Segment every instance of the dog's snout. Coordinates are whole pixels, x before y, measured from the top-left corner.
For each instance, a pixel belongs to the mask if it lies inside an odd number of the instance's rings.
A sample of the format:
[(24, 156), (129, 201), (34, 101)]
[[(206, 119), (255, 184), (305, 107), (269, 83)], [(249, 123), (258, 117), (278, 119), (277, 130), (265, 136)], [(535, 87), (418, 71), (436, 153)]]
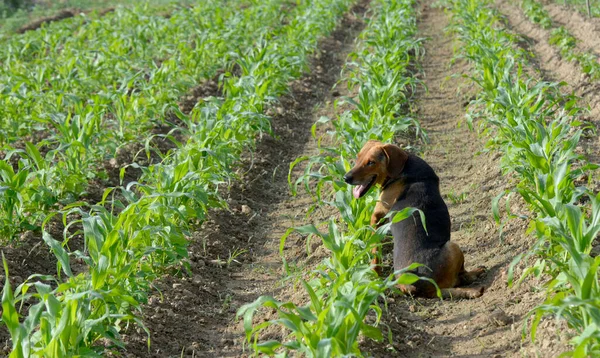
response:
[(346, 183), (351, 184), (353, 178), (351, 174), (350, 173), (346, 173), (343, 178)]

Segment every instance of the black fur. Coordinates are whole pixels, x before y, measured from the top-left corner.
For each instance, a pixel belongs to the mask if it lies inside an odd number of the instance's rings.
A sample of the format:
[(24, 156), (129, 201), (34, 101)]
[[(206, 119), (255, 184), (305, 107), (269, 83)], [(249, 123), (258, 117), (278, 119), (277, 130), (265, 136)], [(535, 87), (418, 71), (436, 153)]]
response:
[[(408, 207), (413, 207), (421, 210), (425, 216), (426, 232), (422, 225), (419, 213), (414, 213), (413, 216), (392, 225), (391, 230), (394, 240), (394, 269), (398, 270), (406, 267), (415, 262), (422, 264), (434, 270), (440, 265), (439, 261), (441, 248), (450, 240), (451, 226), (450, 216), (446, 205), (440, 193), (439, 186), (439, 179), (432, 168), (423, 159), (411, 154), (405, 164), (401, 179), (405, 187), (403, 192), (390, 211), (399, 211)], [(431, 271), (423, 266), (414, 271), (419, 276), (431, 277)], [(432, 285), (424, 281), (420, 281), (414, 284), (418, 290)]]

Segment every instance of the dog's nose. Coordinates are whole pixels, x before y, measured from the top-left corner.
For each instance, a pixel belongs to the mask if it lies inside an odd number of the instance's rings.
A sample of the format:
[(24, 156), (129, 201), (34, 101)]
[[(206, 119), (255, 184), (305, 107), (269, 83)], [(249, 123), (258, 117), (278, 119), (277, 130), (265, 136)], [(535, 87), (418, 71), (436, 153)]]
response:
[(345, 182), (349, 184), (351, 183), (353, 178), (352, 177), (352, 176), (348, 174), (350, 173), (346, 173), (343, 178)]

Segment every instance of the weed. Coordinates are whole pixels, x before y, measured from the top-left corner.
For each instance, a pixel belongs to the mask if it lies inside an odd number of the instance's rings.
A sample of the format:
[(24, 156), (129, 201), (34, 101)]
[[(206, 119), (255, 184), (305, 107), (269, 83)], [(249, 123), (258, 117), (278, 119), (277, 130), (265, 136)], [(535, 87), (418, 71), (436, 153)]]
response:
[(232, 253), (230, 250), (228, 258), (226, 262), (226, 265), (229, 267), (233, 262), (240, 263), (236, 258), (248, 252), (246, 249), (234, 249), (234, 250)]
[(468, 192), (466, 191), (462, 192), (458, 194), (453, 190), (455, 189), (451, 189), (447, 194), (448, 198), (452, 203), (456, 204), (460, 204), (466, 201), (468, 197)]

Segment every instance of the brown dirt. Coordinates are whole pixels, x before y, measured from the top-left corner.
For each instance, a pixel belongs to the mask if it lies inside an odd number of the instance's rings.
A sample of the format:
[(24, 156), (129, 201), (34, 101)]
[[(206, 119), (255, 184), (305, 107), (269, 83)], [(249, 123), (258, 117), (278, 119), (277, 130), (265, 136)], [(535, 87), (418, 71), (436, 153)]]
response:
[(179, 107), (182, 112), (189, 114), (198, 102), (204, 98), (211, 97), (217, 97), (222, 96), (222, 90), (220, 87), (219, 89), (220, 77), (227, 71), (223, 70), (218, 70), (215, 75), (211, 78), (205, 80), (199, 85), (190, 90), (184, 97), (180, 100)]
[[(21, 235), (18, 240), (3, 246), (0, 251), (4, 254), (8, 265), (10, 283), (13, 290), (32, 274), (56, 275), (56, 267), (57, 260), (53, 253), (49, 250), (41, 237), (41, 233), (29, 231)], [(0, 357), (8, 356), (12, 347), (9, 334), (5, 326), (0, 323)], [(0, 271), (0, 291), (4, 290), (5, 274), (3, 267)], [(62, 237), (62, 229), (52, 231), (56, 238)], [(53, 227), (59, 228), (54, 224)]]
[(39, 19), (16, 30), (15, 33), (21, 34), (28, 31), (35, 30), (39, 28), (44, 24), (57, 21), (76, 16), (77, 10), (71, 9), (66, 9), (61, 11), (55, 15)]
[[(316, 119), (317, 108), (326, 102), (331, 102), (335, 93), (328, 92), (336, 82), (353, 42), (363, 25), (361, 19), (366, 7), (362, 4), (353, 8), (357, 15), (347, 14), (333, 34), (320, 42), (319, 50), (312, 60), (311, 73), (293, 83), (291, 92), (271, 111), (275, 113), (272, 121), (275, 137), (265, 136), (259, 143), (253, 155), (245, 159), (240, 168), (241, 180), (233, 184), (228, 199), (230, 211), (214, 211), (200, 230), (194, 234), (189, 248), (192, 270), (191, 277), (166, 276), (156, 283), (157, 290), (151, 294), (149, 302), (144, 308), (144, 322), (152, 332), (150, 353), (148, 353), (145, 333), (130, 331), (125, 337), (127, 344), (126, 357), (179, 357), (183, 351), (185, 356), (206, 357), (237, 357), (245, 355), (242, 350), (243, 330), (240, 323), (234, 320), (236, 309), (264, 294), (276, 295), (283, 289), (279, 281), (282, 266), (278, 251), (279, 240), (288, 228), (303, 223), (307, 208), (311, 201), (308, 196), (291, 197), (287, 181), (288, 165), (299, 156), (316, 154), (316, 145), (310, 135), (310, 128)], [(237, 250), (244, 252), (227, 266), (226, 260)]]
[(117, 9), (114, 7), (109, 7), (104, 9), (98, 10), (96, 10), (98, 14), (98, 16), (102, 16), (106, 15), (115, 11)]

